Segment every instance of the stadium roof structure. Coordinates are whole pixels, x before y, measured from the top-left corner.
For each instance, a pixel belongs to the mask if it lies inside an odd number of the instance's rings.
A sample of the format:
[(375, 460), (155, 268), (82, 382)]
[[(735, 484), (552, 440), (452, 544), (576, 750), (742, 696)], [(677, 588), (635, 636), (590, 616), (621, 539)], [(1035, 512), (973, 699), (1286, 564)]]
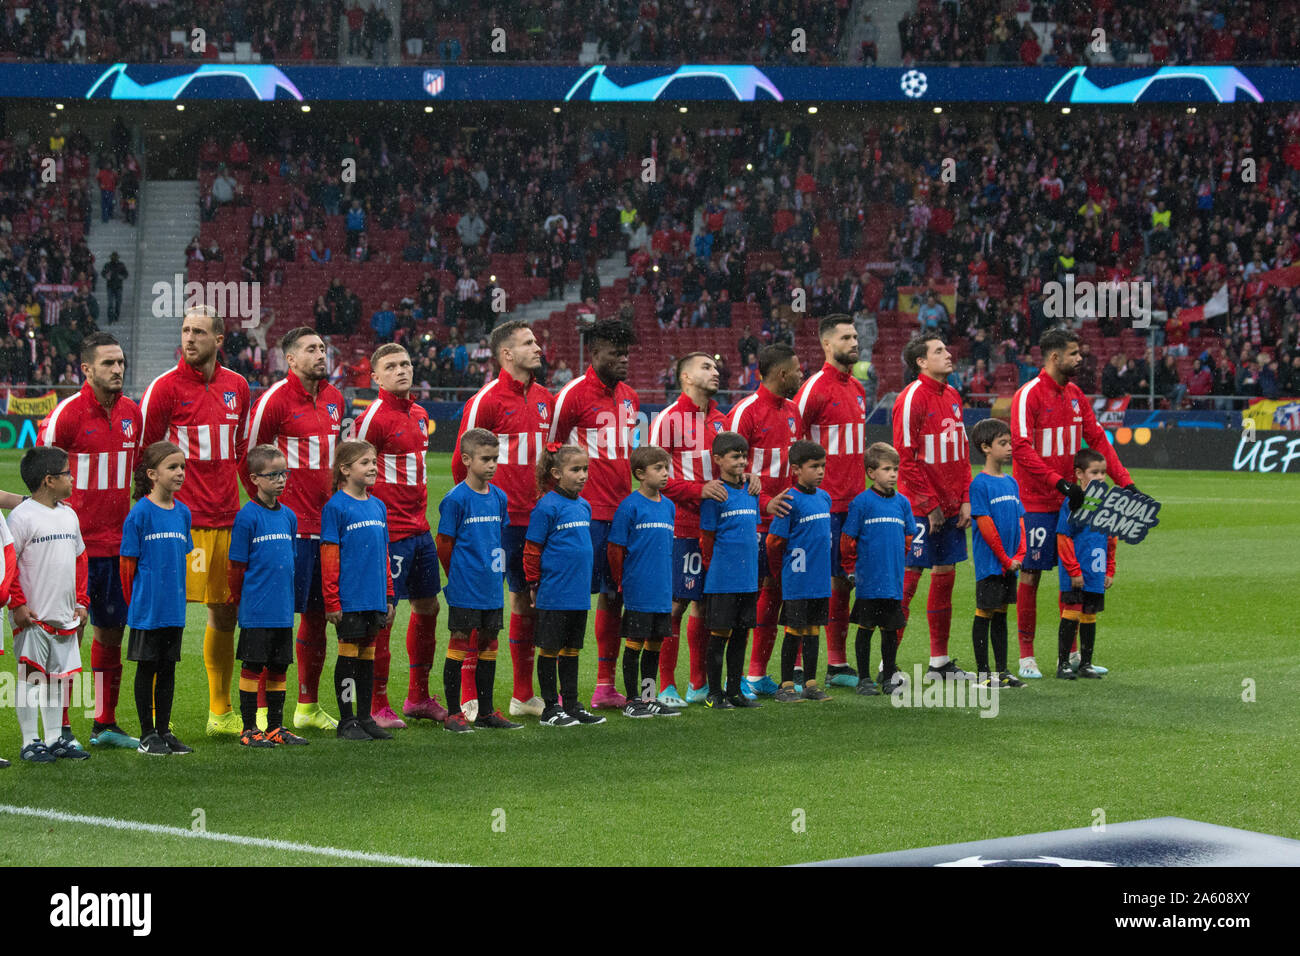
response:
[(550, 66), (343, 67), (252, 64), (135, 65), (0, 63), (0, 97), (14, 99), (50, 98), (125, 101), (247, 100), (300, 102), (351, 101), (447, 101), (576, 103), (786, 102), (1037, 103), (1128, 105), (1139, 103), (1196, 104), (1300, 101), (1300, 67), (1179, 66), (1175, 67), (940, 67), (886, 68), (840, 67), (774, 67), (740, 64)]

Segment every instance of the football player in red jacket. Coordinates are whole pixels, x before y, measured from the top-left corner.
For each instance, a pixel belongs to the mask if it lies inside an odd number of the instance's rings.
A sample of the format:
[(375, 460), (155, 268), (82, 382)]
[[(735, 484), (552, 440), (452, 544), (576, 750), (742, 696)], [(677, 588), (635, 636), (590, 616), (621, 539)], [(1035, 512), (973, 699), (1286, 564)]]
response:
[(931, 569), (927, 611), (930, 639), (930, 661), (927, 677), (951, 680), (969, 679), (974, 676), (958, 667), (948, 655), (955, 565), (967, 559), (966, 529), (970, 524), (969, 488), (972, 476), (960, 394), (946, 381), (953, 368), (952, 356), (940, 335), (926, 331), (909, 340), (903, 354), (905, 364), (918, 376), (900, 392), (892, 412), (893, 441), (900, 458), (898, 491), (910, 501), (919, 527), (906, 560), (903, 601), (905, 620), (924, 569)]
[[(1108, 475), (1118, 487), (1133, 487), (1133, 480), (1120, 461), (1100, 424), (1086, 395), (1071, 380), (1080, 368), (1081, 356), (1078, 334), (1066, 329), (1049, 329), (1040, 338), (1040, 353), (1045, 366), (1039, 375), (1022, 386), (1012, 398), (1011, 422), (1014, 470), (1025, 508), (1026, 557), (1020, 575), (1017, 596), (1017, 619), (1020, 648), (1020, 677), (1034, 679), (1041, 677), (1034, 655), (1037, 589), (1041, 572), (1057, 567), (1056, 528), (1061, 503), (1068, 497), (1073, 509), (1082, 505), (1085, 491), (1074, 480), (1073, 456), (1084, 447), (1082, 442), (1105, 457)], [(1094, 671), (1105, 674), (1107, 669), (1093, 663)], [(1071, 653), (1071, 662), (1076, 663), (1077, 653)]]

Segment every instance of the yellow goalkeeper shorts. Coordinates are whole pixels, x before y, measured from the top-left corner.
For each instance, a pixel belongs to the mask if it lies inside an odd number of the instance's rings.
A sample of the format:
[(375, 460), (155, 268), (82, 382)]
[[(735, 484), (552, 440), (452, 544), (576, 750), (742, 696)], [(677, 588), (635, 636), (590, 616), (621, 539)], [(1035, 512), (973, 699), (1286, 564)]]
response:
[(228, 604), (230, 594), (227, 573), (228, 558), (232, 529), (228, 528), (211, 529), (195, 528), (191, 531), (194, 548), (187, 557), (186, 598), (188, 602), (211, 604)]

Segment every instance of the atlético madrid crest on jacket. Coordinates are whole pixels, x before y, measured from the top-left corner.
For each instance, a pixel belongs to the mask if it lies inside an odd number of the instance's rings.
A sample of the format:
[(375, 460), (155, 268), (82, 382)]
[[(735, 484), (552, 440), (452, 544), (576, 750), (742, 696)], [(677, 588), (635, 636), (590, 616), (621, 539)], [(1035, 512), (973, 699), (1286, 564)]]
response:
[(238, 397), (236, 391), (223, 391), (223, 402), (226, 407), (233, 411), (238, 411)]

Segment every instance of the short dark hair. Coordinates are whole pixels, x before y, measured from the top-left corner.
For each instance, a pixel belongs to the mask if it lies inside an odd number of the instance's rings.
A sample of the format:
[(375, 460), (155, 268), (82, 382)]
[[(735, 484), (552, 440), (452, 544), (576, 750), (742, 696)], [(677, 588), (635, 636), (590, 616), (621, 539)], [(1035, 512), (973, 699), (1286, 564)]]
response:
[(280, 346), (286, 354), (294, 348), (300, 340), (308, 336), (317, 336), (321, 335), (314, 329), (306, 326), (301, 326), (291, 329), (285, 333), (280, 340)]
[(906, 369), (910, 372), (919, 372), (918, 362), (927, 356), (929, 348), (928, 342), (935, 340), (943, 342), (943, 337), (934, 332), (921, 332), (908, 341), (903, 350), (903, 359)]
[(470, 428), (462, 435), (460, 441), (460, 451), (462, 455), (473, 455), (475, 449), (482, 447), (490, 447), (494, 449), (499, 449), (500, 441), (497, 435), (493, 432), (483, 428)]
[(109, 333), (101, 331), (96, 331), (84, 337), (79, 346), (79, 360), (82, 364), (93, 365), (96, 350), (100, 347), (105, 346), (120, 345), (119, 341)]
[(738, 451), (747, 456), (749, 450), (749, 444), (742, 436), (735, 432), (726, 431), (718, 434), (711, 445), (711, 454), (715, 457), (721, 457), (733, 451)]
[(496, 326), (491, 332), (489, 340), (489, 348), (494, 359), (498, 359), (500, 349), (516, 332), (531, 329), (529, 323), (519, 320), (511, 320)]
[(852, 317), (846, 314), (840, 313), (827, 315), (819, 322), (818, 329), (818, 333), (819, 339), (824, 337), (838, 326), (842, 324), (854, 325)]
[(46, 477), (59, 474), (67, 468), (69, 460), (68, 454), (64, 449), (50, 445), (38, 445), (26, 450), (20, 462), (20, 475), (29, 492), (34, 493), (41, 488)]
[(376, 369), (380, 360), (385, 356), (401, 352), (410, 355), (405, 347), (396, 343), (386, 343), (379, 346), (372, 354), (370, 361), (372, 370)]
[(792, 466), (799, 467), (808, 462), (812, 462), (826, 458), (826, 451), (819, 443), (807, 440), (797, 440), (791, 446), (789, 452), (789, 459)]
[(796, 357), (795, 351), (789, 346), (783, 343), (777, 343), (763, 347), (758, 354), (758, 367), (760, 376), (765, 379), (768, 375), (769, 371), (787, 361)]
[(701, 357), (716, 361), (713, 355), (709, 353), (700, 351), (694, 351), (683, 356), (676, 362), (674, 378), (679, 388), (681, 387), (681, 378), (685, 365), (693, 358)]
[(636, 336), (632, 329), (619, 319), (611, 319), (598, 322), (585, 330), (585, 337), (590, 346), (594, 348), (597, 343), (604, 343), (614, 348), (629, 348), (637, 343)]
[(630, 470), (633, 478), (640, 480), (637, 473), (646, 471), (653, 464), (660, 463), (671, 464), (671, 459), (667, 451), (660, 447), (651, 445), (642, 445), (633, 450), (630, 454), (629, 459)]
[(1094, 449), (1088, 448), (1078, 450), (1075, 455), (1073, 461), (1073, 467), (1078, 470), (1086, 470), (1091, 465), (1096, 463), (1105, 461), (1105, 457), (1099, 452)]
[(981, 449), (986, 445), (991, 446), (1001, 435), (1010, 435), (1011, 431), (1008, 423), (999, 418), (989, 417), (978, 422), (971, 430), (970, 441), (976, 448)]
[(277, 458), (286, 458), (279, 448), (272, 444), (259, 444), (248, 450), (246, 461), (250, 474), (257, 474)]
[(1066, 350), (1071, 342), (1076, 343), (1080, 342), (1080, 338), (1075, 331), (1065, 328), (1053, 328), (1045, 331), (1040, 338), (1039, 345), (1042, 359), (1045, 363), (1047, 355), (1051, 352)]
[(875, 470), (885, 463), (900, 464), (901, 459), (896, 449), (887, 442), (876, 442), (867, 448), (864, 458), (866, 470)]

